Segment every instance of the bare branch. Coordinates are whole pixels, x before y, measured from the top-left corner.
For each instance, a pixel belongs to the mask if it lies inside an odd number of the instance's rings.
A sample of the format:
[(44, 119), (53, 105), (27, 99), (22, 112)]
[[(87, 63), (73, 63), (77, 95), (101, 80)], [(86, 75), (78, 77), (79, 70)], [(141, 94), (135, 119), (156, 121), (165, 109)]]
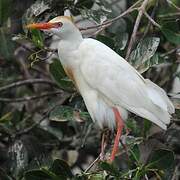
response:
[(176, 16), (179, 16), (180, 14), (180, 12), (173, 12), (175, 13), (171, 12), (173, 13), (161, 14), (156, 17), (163, 18)]
[[(156, 0), (156, 2), (151, 13), (150, 17), (153, 18), (154, 18), (156, 10), (157, 10), (158, 6), (159, 0)], [(144, 36), (145, 38), (151, 26), (152, 25), (150, 21), (149, 21), (147, 26), (146, 27), (146, 28), (142, 37), (143, 40), (144, 38)]]
[(23, 130), (16, 133), (15, 136), (17, 136), (28, 133), (29, 132), (39, 125), (42, 121), (48, 117), (50, 113), (51, 112), (58, 106), (63, 104), (71, 95), (67, 93), (66, 94), (64, 93), (60, 101), (55, 105), (53, 107), (46, 111), (45, 115), (38, 121), (31, 125), (30, 127), (26, 128)]
[(81, 31), (83, 31), (91, 29), (100, 28), (102, 30), (103, 27), (107, 27), (109, 26), (114, 22), (118, 20), (128, 14), (134, 11), (135, 10), (139, 9), (138, 8), (134, 8), (143, 0), (140, 0), (135, 3), (125, 11), (123, 13), (116, 17), (110, 20), (104, 22), (104, 23), (92, 26), (91, 26), (84, 28), (80, 28)]
[(29, 80), (24, 80), (12, 83), (12, 84), (7, 85), (0, 88), (0, 92), (1, 92), (14, 88), (25, 85), (30, 84), (35, 84), (40, 83), (49, 84), (54, 86), (57, 87), (57, 83), (56, 85), (53, 81), (45, 79), (27, 79)]
[(153, 25), (159, 28), (161, 28), (161, 26), (150, 17), (152, 16), (148, 16), (150, 15), (145, 11), (144, 14), (149, 20)]
[(162, 57), (164, 57), (171, 54), (175, 52), (179, 49), (179, 47), (175, 47), (177, 48), (174, 48), (168, 51), (167, 52), (160, 55)]
[(130, 40), (127, 51), (126, 56), (125, 60), (126, 59), (128, 61), (133, 45), (136, 39), (136, 36), (137, 32), (142, 16), (145, 11), (145, 9), (147, 5), (149, 0), (144, 0), (141, 6), (140, 6), (138, 15), (136, 19), (134, 27)]
[(166, 1), (170, 4), (179, 11), (180, 11), (180, 7), (178, 7), (175, 3), (170, 0), (168, 0)]
[(18, 98), (4, 98), (0, 97), (0, 102), (5, 102), (12, 103), (17, 102), (15, 103), (20, 102), (29, 101), (38, 99), (43, 98), (50, 96), (57, 95), (57, 94), (61, 94), (64, 92), (62, 91), (54, 91), (56, 92), (43, 93), (39, 95), (33, 96), (29, 96)]

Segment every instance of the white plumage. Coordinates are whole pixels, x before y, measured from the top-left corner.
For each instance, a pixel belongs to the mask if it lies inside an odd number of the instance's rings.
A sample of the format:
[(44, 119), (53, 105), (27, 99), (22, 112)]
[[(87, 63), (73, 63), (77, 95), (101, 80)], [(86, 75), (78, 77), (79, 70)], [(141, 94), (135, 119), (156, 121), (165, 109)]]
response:
[[(145, 80), (130, 64), (108, 47), (96, 40), (92, 39), (84, 39), (79, 48), (80, 57), (84, 57), (81, 58), (79, 76), (83, 77), (82, 81), (83, 81), (86, 93), (84, 98), (88, 109), (91, 113), (93, 118), (98, 121), (98, 113), (103, 117), (105, 122), (108, 121), (108, 115), (104, 109), (107, 109), (107, 107), (103, 108), (105, 103), (109, 107), (109, 111), (111, 111), (111, 107), (115, 106), (119, 108), (128, 110), (140, 116), (148, 119), (158, 125), (164, 129), (166, 129), (166, 125), (170, 123), (170, 114), (174, 113), (174, 108), (171, 102), (164, 91), (164, 90), (159, 87), (149, 80)], [(97, 99), (90, 98), (89, 102), (85, 96), (89, 96), (88, 91), (94, 92), (93, 96), (96, 95)], [(92, 101), (96, 101), (99, 106), (99, 109), (102, 109), (101, 112), (96, 112), (98, 108), (93, 106), (92, 105)], [(81, 81), (78, 87), (82, 87), (81, 85)], [(115, 124), (114, 121), (112, 121), (112, 124)], [(95, 111), (91, 112), (93, 108)], [(92, 106), (90, 109), (88, 106)], [(98, 103), (101, 102), (101, 105)]]
[[(173, 105), (167, 96), (164, 90), (149, 80), (144, 78), (124, 59), (111, 49), (102, 43), (94, 39), (88, 38), (83, 39), (82, 35), (78, 29), (68, 17), (57, 17), (50, 21), (52, 27), (48, 30), (61, 38), (58, 48), (59, 57), (64, 68), (67, 73), (74, 82), (77, 88), (81, 94), (84, 100), (88, 110), (93, 120), (98, 123), (100, 127), (107, 126), (112, 129), (114, 128), (116, 123), (114, 113), (111, 107), (116, 107), (124, 120), (127, 118), (127, 110), (151, 121), (165, 130), (170, 122), (171, 113), (174, 113), (174, 107)], [(61, 22), (61, 27), (53, 27), (58, 23)]]

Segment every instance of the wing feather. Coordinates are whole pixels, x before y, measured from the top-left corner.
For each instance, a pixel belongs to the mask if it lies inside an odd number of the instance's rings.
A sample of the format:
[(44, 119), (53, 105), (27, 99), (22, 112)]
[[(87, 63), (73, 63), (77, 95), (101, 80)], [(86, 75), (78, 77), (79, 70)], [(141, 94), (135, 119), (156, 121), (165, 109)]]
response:
[[(84, 40), (80, 47), (82, 59), (80, 69), (85, 81), (93, 88), (103, 95), (114, 104), (122, 107), (142, 117), (147, 118), (158, 125), (164, 129), (169, 122), (170, 121), (170, 117), (169, 113), (160, 107), (162, 105), (163, 107), (166, 106), (166, 102), (162, 98), (158, 103), (154, 103), (152, 98), (149, 97), (149, 93), (148, 89), (147, 82), (130, 64), (112, 50), (105, 45), (98, 41), (89, 38)], [(155, 90), (157, 87), (152, 89)]]

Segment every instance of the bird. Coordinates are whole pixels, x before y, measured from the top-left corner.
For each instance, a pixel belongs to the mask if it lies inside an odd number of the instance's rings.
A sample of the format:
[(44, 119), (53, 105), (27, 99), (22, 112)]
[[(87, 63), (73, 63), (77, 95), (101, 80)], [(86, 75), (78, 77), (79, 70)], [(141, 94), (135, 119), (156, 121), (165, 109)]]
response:
[(47, 22), (36, 23), (28, 24), (26, 27), (30, 29), (37, 29), (49, 32), (57, 36), (60, 40), (57, 47), (59, 58), (64, 69), (69, 78), (70, 78), (81, 95), (84, 101), (88, 111), (93, 121), (101, 128), (107, 127), (113, 131), (116, 129), (116, 133), (114, 143), (109, 161), (113, 162), (117, 154), (119, 143), (121, 137), (125, 122), (128, 116), (128, 112), (133, 113), (152, 122), (165, 130), (170, 122), (171, 116), (175, 110), (171, 101), (164, 90), (150, 80), (145, 78), (131, 65), (122, 57), (110, 48), (98, 40), (91, 38), (83, 38), (81, 32), (73, 21), (72, 17), (66, 16), (58, 16)]

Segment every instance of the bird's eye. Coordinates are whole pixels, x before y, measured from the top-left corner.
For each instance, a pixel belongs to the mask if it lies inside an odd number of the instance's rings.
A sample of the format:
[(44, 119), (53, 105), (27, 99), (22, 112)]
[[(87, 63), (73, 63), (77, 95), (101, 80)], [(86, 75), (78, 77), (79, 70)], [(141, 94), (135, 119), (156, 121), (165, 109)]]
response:
[(62, 27), (63, 25), (63, 23), (62, 22), (58, 22), (58, 27)]
[(63, 26), (63, 23), (61, 22), (56, 22), (54, 23), (53, 24), (53, 28), (59, 28)]

